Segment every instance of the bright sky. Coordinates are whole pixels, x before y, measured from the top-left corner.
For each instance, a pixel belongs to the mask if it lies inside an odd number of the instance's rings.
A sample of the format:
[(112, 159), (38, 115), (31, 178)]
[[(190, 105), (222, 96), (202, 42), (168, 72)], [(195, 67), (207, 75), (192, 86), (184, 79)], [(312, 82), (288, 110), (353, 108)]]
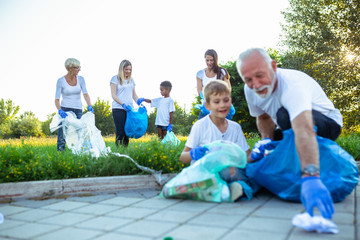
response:
[(172, 81), (173, 89), (170, 96), (188, 111), (196, 95), (196, 72), (206, 67), (203, 53), (211, 47), (217, 51), (220, 64), (235, 59), (241, 51), (249, 47), (277, 47), (281, 30), (280, 23), (283, 19), (280, 12), (290, 5), (287, 0), (268, 1), (262, 0), (127, 0), (0, 0), (0, 99), (10, 99), (20, 107), (20, 114), (26, 111), (32, 111), (42, 121), (47, 120), (47, 115), (56, 112), (55, 99), (56, 80), (66, 74), (64, 63), (70, 56), (80, 60), (82, 68), (79, 74), (85, 78), (87, 88), (93, 104), (98, 98), (112, 102), (109, 83), (112, 76), (116, 75), (121, 61), (126, 58), (132, 62), (136, 91), (139, 97), (153, 98), (160, 97), (159, 88), (160, 82), (167, 80)]

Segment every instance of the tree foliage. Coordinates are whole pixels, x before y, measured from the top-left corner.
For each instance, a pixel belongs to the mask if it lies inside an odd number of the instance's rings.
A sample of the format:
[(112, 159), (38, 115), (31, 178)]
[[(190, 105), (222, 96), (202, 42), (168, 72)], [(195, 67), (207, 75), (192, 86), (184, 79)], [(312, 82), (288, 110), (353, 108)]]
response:
[[(109, 103), (109, 101), (101, 100), (98, 98), (96, 102), (92, 105), (94, 110), (95, 118), (95, 123), (96, 127), (100, 130), (103, 136), (113, 134), (115, 133), (115, 125), (113, 119), (111, 107)], [(84, 112), (85, 113), (89, 110), (85, 109)]]
[(15, 119), (16, 114), (19, 112), (20, 108), (20, 107), (15, 105), (12, 100), (9, 99), (5, 101), (6, 100), (2, 99), (0, 101), (0, 125), (5, 123), (11, 120)]
[(359, 55), (360, 45), (360, 5), (359, 1), (347, 0), (289, 0), (290, 6), (283, 14), (286, 22), (283, 25), (283, 52), (281, 60), (284, 67), (297, 69), (305, 72), (318, 81), (337, 108), (339, 108), (344, 117), (344, 123), (345, 127), (349, 127), (355, 124), (359, 124), (360, 76), (360, 59)]
[(41, 122), (36, 118), (34, 113), (30, 111), (21, 114), (19, 118), (20, 119), (15, 120), (11, 126), (12, 137), (16, 138), (25, 137), (38, 137), (43, 136), (43, 135), (41, 127)]

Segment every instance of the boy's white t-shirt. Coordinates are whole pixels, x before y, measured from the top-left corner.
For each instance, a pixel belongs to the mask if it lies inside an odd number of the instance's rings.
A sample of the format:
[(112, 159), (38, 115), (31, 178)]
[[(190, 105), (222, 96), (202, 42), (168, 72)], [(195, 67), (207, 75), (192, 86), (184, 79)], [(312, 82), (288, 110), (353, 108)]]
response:
[(278, 68), (276, 73), (278, 81), (276, 90), (266, 99), (257, 96), (246, 84), (244, 88), (246, 100), (248, 104), (250, 115), (256, 117), (266, 113), (271, 116), (271, 117), (275, 123), (277, 122), (276, 113), (283, 106), (289, 113), (291, 122), (300, 114), (304, 111), (309, 110), (315, 110), (334, 120), (341, 126), (343, 125), (342, 117), (338, 109), (335, 108), (333, 104), (328, 98), (321, 87), (315, 80), (305, 73), (295, 70)]
[(78, 75), (77, 78), (77, 82), (76, 86), (70, 86), (67, 82), (65, 78), (66, 77), (62, 77), (57, 80), (55, 99), (60, 99), (60, 95), (62, 95), (61, 105), (62, 107), (78, 109), (82, 109), (81, 94), (81, 92), (86, 95), (87, 91), (85, 81), (83, 77)]
[(228, 127), (223, 134), (212, 121), (209, 114), (203, 118), (195, 122), (195, 123), (192, 127), (186, 143), (185, 145), (190, 148), (194, 148), (200, 146), (204, 146), (205, 144), (209, 144), (215, 141), (220, 140), (226, 140), (234, 143), (238, 145), (242, 150), (246, 152), (249, 148), (249, 146), (243, 133), (241, 126), (237, 123), (233, 121), (226, 119), (228, 122)]
[(157, 108), (157, 112), (156, 116), (155, 125), (164, 126), (168, 126), (170, 121), (170, 112), (174, 112), (175, 111), (175, 107), (173, 99), (170, 97), (165, 98), (161, 97), (159, 98), (151, 99), (151, 107), (153, 107)]
[[(116, 84), (117, 88), (117, 96), (123, 104), (125, 104), (124, 103), (133, 107), (133, 92), (135, 85), (133, 78), (130, 79), (130, 83), (128, 80), (123, 80), (123, 84), (121, 86), (117, 78), (117, 75), (116, 75), (111, 78), (110, 83)], [(114, 100), (112, 103), (112, 109), (123, 109), (122, 105), (121, 105), (117, 102)]]

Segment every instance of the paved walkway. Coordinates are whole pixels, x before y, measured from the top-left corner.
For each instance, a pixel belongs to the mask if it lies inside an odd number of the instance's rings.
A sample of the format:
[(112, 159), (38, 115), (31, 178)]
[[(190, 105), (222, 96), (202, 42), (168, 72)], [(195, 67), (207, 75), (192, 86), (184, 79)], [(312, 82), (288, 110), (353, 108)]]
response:
[(223, 240), (240, 239), (272, 240), (323, 239), (344, 239), (355, 240), (360, 239), (360, 185), (344, 202), (335, 204), (335, 214), (333, 220), (338, 226), (340, 232), (336, 234), (324, 234), (310, 233), (292, 226), (291, 220), (294, 215), (303, 211), (302, 204), (285, 202), (264, 191), (259, 193), (252, 201), (233, 203), (217, 203), (199, 202), (187, 200), (158, 199), (159, 189), (124, 190), (113, 193), (101, 193), (78, 196), (66, 196), (51, 199), (41, 200), (18, 199), (10, 203), (0, 202), (0, 211), (5, 217), (4, 223), (0, 225), (0, 239), (73, 240), (89, 239), (104, 240), (114, 239), (129, 240), (161, 240), (168, 236), (175, 240), (196, 239), (204, 240), (219, 239)]

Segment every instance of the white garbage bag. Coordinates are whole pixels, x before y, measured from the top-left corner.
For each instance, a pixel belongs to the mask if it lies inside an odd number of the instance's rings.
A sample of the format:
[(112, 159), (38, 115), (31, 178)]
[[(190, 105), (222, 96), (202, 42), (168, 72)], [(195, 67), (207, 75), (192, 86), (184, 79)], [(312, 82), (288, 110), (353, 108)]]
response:
[(101, 135), (101, 131), (96, 128), (95, 123), (95, 115), (90, 112), (85, 113), (81, 118), (82, 119), (77, 119), (75, 114), (72, 112), (65, 112), (69, 115), (65, 119), (61, 118), (57, 113), (53, 118), (50, 127), (51, 132), (53, 132), (57, 129), (61, 127), (59, 124), (62, 123), (63, 132), (68, 148), (71, 149), (74, 154), (89, 153), (93, 156), (97, 158), (101, 155), (105, 155), (112, 154), (120, 158), (125, 158), (129, 159), (140, 169), (153, 175), (157, 183), (162, 186), (168, 181), (168, 177), (163, 177), (161, 171), (157, 171), (144, 166), (139, 165), (138, 163), (129, 156), (118, 153), (112, 153), (110, 147), (106, 147), (105, 143)]
[(50, 125), (50, 129), (52, 132), (59, 128), (59, 124), (62, 123), (62, 127), (65, 140), (69, 149), (71, 149), (74, 154), (88, 153), (97, 158), (101, 155), (110, 152), (110, 148), (107, 148), (103, 139), (101, 135), (101, 131), (96, 128), (95, 123), (95, 115), (90, 112), (85, 113), (81, 118), (82, 119), (77, 119), (75, 114), (72, 112), (67, 112), (68, 116), (64, 119), (57, 114), (54, 116)]

